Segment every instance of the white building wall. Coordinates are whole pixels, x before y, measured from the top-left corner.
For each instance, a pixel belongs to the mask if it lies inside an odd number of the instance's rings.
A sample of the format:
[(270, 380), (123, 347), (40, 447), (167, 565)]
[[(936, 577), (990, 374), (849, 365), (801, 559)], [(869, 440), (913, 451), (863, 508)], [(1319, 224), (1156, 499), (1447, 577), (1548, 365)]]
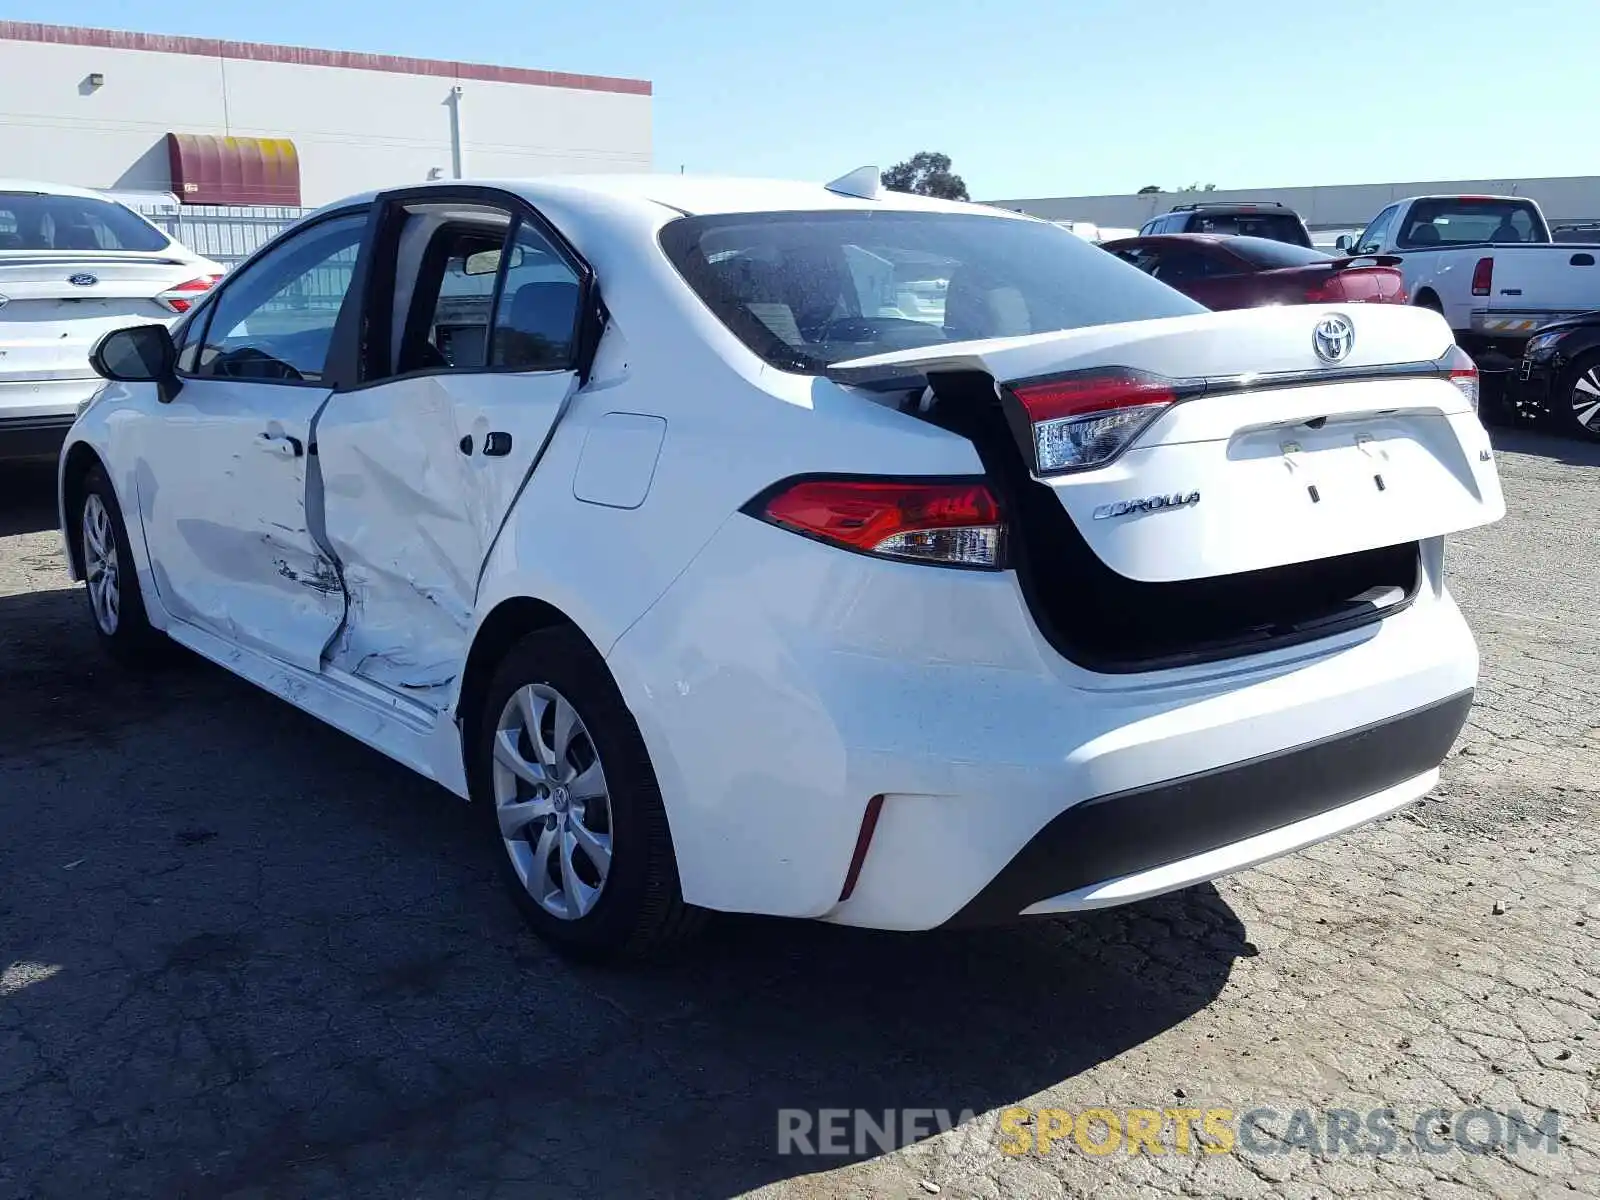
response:
[[(480, 177), (513, 177), (571, 172), (639, 171), (651, 167), (651, 96), (632, 93), (191, 54), (0, 39), (0, 177), (31, 178), (91, 187), (166, 191), (170, 181), (165, 137), (168, 132), (290, 138), (299, 152), (303, 204), (315, 206), (365, 189), (452, 176), (451, 89), (459, 86), (464, 174)], [(98, 89), (86, 83), (91, 72), (105, 77)]]

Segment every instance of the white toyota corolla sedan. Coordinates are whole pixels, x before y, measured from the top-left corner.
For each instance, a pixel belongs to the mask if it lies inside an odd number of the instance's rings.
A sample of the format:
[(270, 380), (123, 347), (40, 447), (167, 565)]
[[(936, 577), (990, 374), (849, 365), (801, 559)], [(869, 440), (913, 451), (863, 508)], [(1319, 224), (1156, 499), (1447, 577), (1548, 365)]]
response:
[(1474, 640), (1443, 584), (1444, 536), (1503, 514), (1491, 447), (1475, 412), (1477, 376), (1436, 313), (1398, 306), (1304, 306), (1212, 313), (1059, 227), (1016, 214), (883, 192), (870, 168), (827, 185), (663, 177), (436, 184), (356, 197), (311, 215), (234, 271), (183, 321), (109, 333), (94, 356), (107, 385), (74, 425), (60, 461), (60, 504), (72, 564), (106, 648), (128, 662), (177, 641), (473, 801), (527, 921), (564, 951), (592, 957), (662, 951), (713, 909), (903, 930), (1060, 914), (1136, 900), (1265, 861), (1392, 812), (1426, 793), (1466, 716), (1478, 670)]

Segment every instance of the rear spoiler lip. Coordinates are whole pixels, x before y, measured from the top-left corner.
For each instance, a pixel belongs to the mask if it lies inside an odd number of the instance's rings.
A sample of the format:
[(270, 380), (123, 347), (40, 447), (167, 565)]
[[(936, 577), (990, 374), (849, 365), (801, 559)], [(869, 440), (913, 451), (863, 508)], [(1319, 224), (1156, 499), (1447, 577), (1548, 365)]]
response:
[[(1170, 379), (1174, 391), (1182, 399), (1252, 391), (1407, 378), (1448, 376), (1451, 348), (1447, 348), (1438, 359), (1343, 368), (1333, 367), (1262, 373), (1249, 372), (1217, 376)], [(824, 374), (833, 382), (874, 392), (919, 391), (929, 385), (928, 374), (940, 372), (938, 365), (918, 371), (895, 365), (880, 367), (830, 367)], [(1065, 371), (1043, 376), (997, 381), (999, 386), (1015, 387), (1057, 378)], [(1097, 371), (1116, 369), (1115, 364), (1101, 364), (1083, 369)], [(971, 369), (965, 365), (951, 364), (950, 371)]]
[(1386, 267), (1399, 267), (1403, 262), (1403, 257), (1398, 255), (1384, 254), (1372, 254), (1368, 255), (1354, 255), (1338, 258), (1327, 265), (1335, 272), (1351, 269), (1357, 263), (1373, 266)]

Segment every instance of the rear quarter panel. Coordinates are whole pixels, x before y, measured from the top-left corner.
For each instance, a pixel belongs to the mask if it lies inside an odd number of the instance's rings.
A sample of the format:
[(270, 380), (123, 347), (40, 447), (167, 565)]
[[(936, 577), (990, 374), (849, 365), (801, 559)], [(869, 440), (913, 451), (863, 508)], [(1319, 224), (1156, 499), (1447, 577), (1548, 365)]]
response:
[[(592, 264), (610, 317), (589, 382), (574, 398), (491, 552), (478, 592), (479, 621), (503, 600), (517, 595), (541, 599), (568, 614), (603, 653), (641, 616), (716, 532), (752, 496), (786, 476), (810, 472), (882, 474), (971, 474), (982, 469), (971, 443), (820, 379), (775, 371), (742, 345), (690, 291), (657, 244), (659, 229), (674, 215), (667, 209), (653, 222), (587, 194), (569, 208), (546, 200), (540, 206)], [(577, 499), (575, 482), (592, 427), (611, 413), (659, 418), (666, 427), (644, 498), (636, 508), (621, 508)]]

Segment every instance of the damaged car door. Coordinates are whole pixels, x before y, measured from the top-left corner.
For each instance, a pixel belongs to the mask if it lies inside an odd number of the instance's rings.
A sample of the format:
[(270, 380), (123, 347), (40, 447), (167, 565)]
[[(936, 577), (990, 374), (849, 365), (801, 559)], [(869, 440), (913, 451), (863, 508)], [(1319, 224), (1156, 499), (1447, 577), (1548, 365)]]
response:
[(365, 209), (333, 214), (299, 229), (227, 278), (184, 335), (177, 366), (181, 385), (142, 436), (138, 497), (157, 590), (171, 615), (217, 636), (311, 671), (318, 669), (323, 648), (339, 627), (345, 605), (337, 571), (307, 514), (308, 485), (315, 471), (313, 425), (330, 391), (324, 376), (334, 332), (353, 275), (369, 217)]
[(317, 427), (326, 537), (340, 564), (349, 602), (348, 616), (327, 654), (328, 665), (437, 709), (446, 702), (470, 638), (480, 572), (496, 537), (578, 382), (579, 326), (591, 285), (588, 269), (544, 221), (519, 201), (491, 189), (463, 188), (459, 196), (438, 189), (381, 196), (359, 381), (331, 397)]

